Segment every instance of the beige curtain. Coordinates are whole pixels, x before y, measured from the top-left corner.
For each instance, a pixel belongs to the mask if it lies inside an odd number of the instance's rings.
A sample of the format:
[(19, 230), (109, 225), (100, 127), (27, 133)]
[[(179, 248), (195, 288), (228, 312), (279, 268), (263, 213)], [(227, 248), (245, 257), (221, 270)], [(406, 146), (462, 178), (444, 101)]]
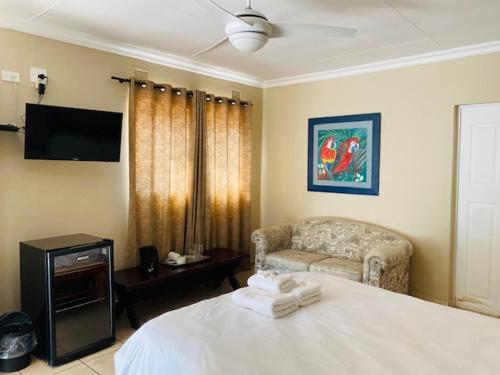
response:
[(239, 102), (232, 104), (226, 99), (217, 99), (212, 95), (205, 108), (206, 118), (207, 148), (207, 168), (210, 194), (208, 202), (209, 207), (207, 211), (210, 216), (210, 228), (208, 244), (210, 248), (220, 247), (240, 250), (248, 253), (250, 248), (250, 200), (251, 166), (251, 107), (242, 106)]
[(250, 238), (250, 137), (251, 107), (243, 107), (239, 103), (231, 104), (226, 100), (217, 100), (211, 95), (208, 101), (204, 92), (196, 91), (192, 97), (188, 97), (186, 90), (182, 89), (173, 94), (171, 86), (162, 85), (166, 90), (156, 89), (151, 81), (143, 87), (132, 82), (130, 90), (129, 111), (130, 183), (129, 236), (128, 256), (131, 264), (137, 263), (137, 251), (140, 246), (153, 245), (159, 249), (162, 259), (171, 250), (183, 253), (192, 248), (194, 243), (202, 243), (206, 248), (227, 247), (249, 252)]

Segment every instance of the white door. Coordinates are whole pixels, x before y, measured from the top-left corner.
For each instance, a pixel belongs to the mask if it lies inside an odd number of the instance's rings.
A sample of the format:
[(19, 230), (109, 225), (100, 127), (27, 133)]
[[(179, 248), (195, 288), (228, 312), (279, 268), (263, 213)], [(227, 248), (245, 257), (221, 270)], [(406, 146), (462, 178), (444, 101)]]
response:
[(457, 202), (456, 248), (455, 288), (455, 302), (458, 307), (500, 316), (500, 103), (494, 104), (472, 105), (461, 106), (459, 113), (459, 138)]

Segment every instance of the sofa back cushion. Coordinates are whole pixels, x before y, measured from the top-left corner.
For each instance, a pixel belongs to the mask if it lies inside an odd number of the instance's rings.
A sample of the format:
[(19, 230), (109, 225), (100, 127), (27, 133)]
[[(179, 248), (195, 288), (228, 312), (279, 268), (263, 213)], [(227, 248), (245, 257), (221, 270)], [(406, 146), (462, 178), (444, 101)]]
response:
[(336, 258), (359, 262), (363, 262), (365, 255), (374, 248), (384, 244), (399, 245), (405, 247), (411, 247), (411, 244), (403, 237), (382, 228), (368, 224), (340, 218), (311, 218), (298, 221), (292, 224), (292, 232), (291, 247), (295, 249), (331, 255)]

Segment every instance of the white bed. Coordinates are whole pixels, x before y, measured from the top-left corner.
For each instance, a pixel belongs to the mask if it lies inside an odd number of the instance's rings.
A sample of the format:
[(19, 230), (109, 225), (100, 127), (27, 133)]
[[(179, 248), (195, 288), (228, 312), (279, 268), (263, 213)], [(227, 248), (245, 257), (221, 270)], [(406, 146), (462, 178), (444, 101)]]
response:
[(273, 320), (234, 306), (230, 300), (230, 295), (225, 295), (170, 312), (150, 321), (133, 334), (115, 356), (115, 367), (117, 375), (214, 374), (351, 374), (470, 374), (475, 375), (500, 374), (500, 320), (427, 302), (351, 281), (323, 274), (297, 273), (296, 278), (309, 278), (322, 283), (323, 299), (316, 304), (304, 307), (284, 318)]

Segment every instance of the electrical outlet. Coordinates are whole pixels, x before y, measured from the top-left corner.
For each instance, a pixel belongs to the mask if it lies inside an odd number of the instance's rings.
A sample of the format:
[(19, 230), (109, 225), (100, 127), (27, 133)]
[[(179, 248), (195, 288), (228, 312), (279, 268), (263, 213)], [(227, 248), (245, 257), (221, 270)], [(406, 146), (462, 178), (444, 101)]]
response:
[(43, 75), (47, 76), (47, 70), (42, 68), (31, 67), (30, 72), (30, 76), (31, 82), (35, 83), (35, 87), (38, 87), (38, 82), (39, 78), (37, 77), (41, 74), (45, 74)]
[(19, 72), (5, 71), (2, 70), (1, 75), (3, 81), (16, 82), (20, 82), (20, 74)]

